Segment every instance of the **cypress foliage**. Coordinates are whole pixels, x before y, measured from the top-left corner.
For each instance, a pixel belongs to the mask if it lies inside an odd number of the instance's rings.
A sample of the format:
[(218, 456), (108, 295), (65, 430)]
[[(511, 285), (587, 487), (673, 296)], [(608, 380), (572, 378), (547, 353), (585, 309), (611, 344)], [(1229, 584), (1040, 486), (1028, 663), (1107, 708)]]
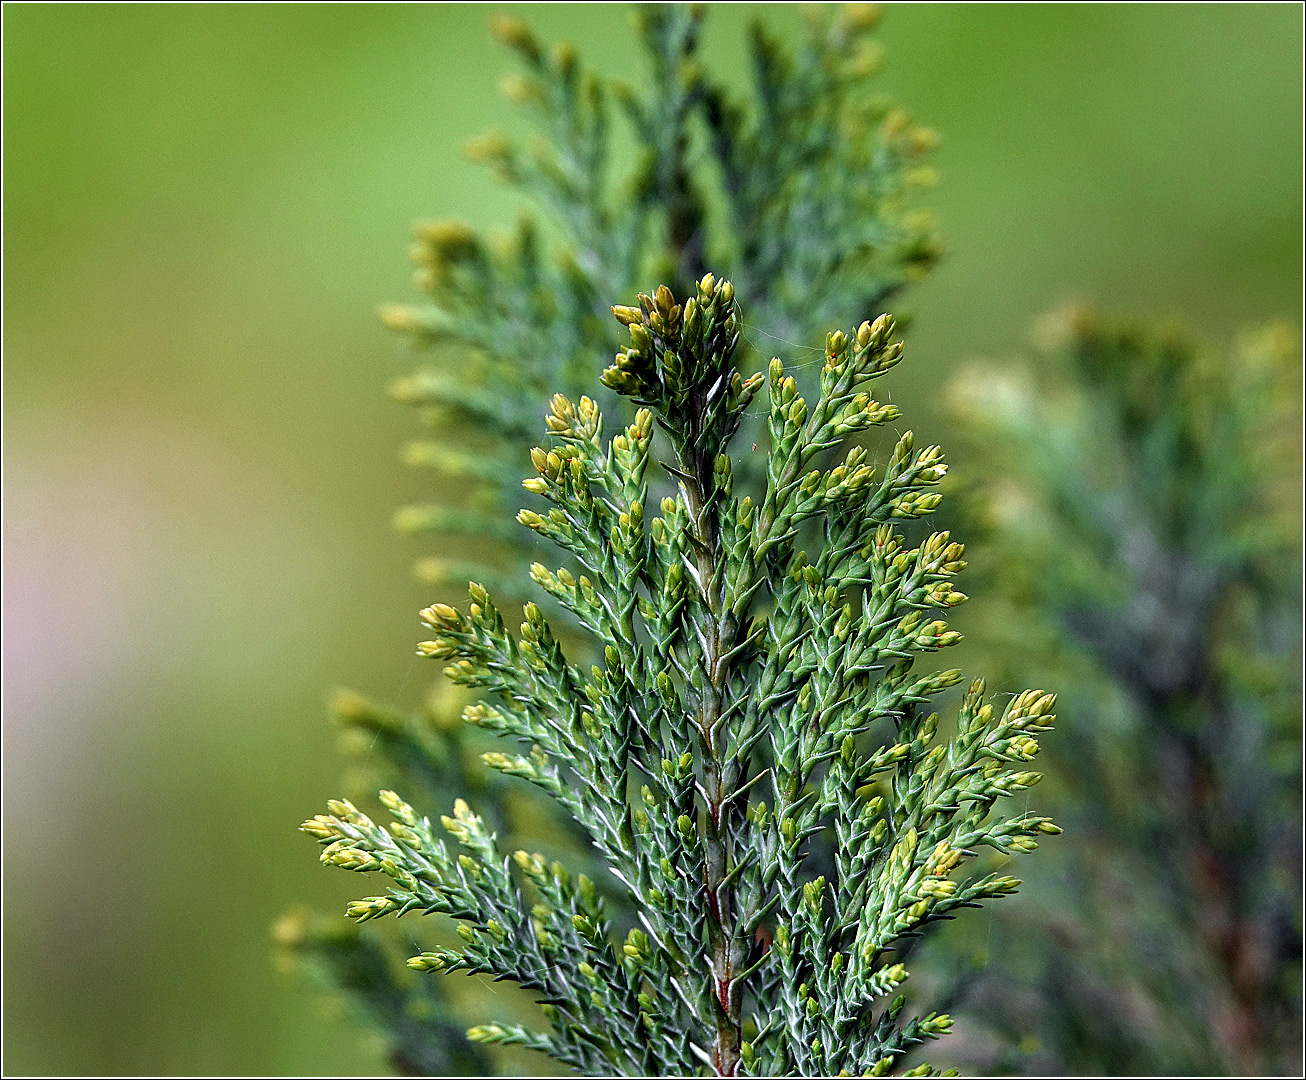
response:
[(961, 501), (986, 553), (977, 568), (988, 616), (972, 639), (1007, 679), (1054, 678), (1073, 703), (1051, 755), (1046, 797), (1076, 841), (1040, 863), (1032, 894), (1045, 903), (996, 914), (990, 934), (991, 967), (971, 981), (953, 1007), (1009, 1036), (1034, 1035), (1033, 1072), (1288, 1074), (1300, 1067), (1300, 718), (1300, 347), (1296, 334), (1281, 326), (1248, 333), (1226, 352), (1199, 345), (1181, 330), (1077, 309), (1049, 320), (1037, 363), (980, 364), (959, 375), (952, 389), (955, 427), (968, 450), (969, 477), (989, 477)]
[[(945, 468), (938, 446), (916, 449), (909, 431), (880, 468), (856, 445), (832, 468), (820, 464), (849, 435), (898, 418), (867, 390), (903, 356), (888, 316), (828, 335), (818, 398), (809, 406), (780, 362), (745, 378), (734, 361), (741, 323), (732, 285), (707, 274), (683, 305), (664, 287), (612, 312), (631, 336), (602, 383), (641, 407), (609, 441), (593, 399), (554, 396), (547, 424), (553, 447), (535, 449), (527, 490), (551, 504), (546, 513), (524, 508), (517, 520), (567, 553), (574, 570), (533, 565), (530, 575), (594, 639), (589, 669), (570, 661), (539, 606), (528, 602), (516, 636), (485, 589), (473, 582), (467, 614), (438, 603), (421, 614), (436, 634), (418, 652), (450, 662), (445, 675), (488, 696), (464, 711), (466, 721), (520, 742), (530, 753), (486, 752), (486, 765), (548, 793), (583, 830), (622, 889), (613, 906), (593, 881), (529, 851), (503, 852), (485, 820), (460, 799), (441, 823), (453, 846), (393, 791), (380, 796), (395, 821), (385, 828), (343, 800), (304, 824), (330, 865), (389, 878), (389, 892), (350, 905), (355, 919), (434, 911), (457, 919), (464, 947), (433, 949), (409, 960), (414, 970), (474, 972), (517, 982), (545, 1002), (552, 1033), (493, 1023), (471, 1029), (473, 1041), (525, 1044), (586, 1072), (646, 1075), (886, 1072), (906, 1049), (948, 1030), (948, 1016), (904, 1017), (905, 998), (883, 1001), (909, 974), (894, 946), (955, 910), (1012, 892), (1020, 882), (1004, 874), (958, 871), (977, 847), (1026, 853), (1057, 826), (1033, 813), (991, 817), (998, 800), (1033, 785), (1039, 774), (1007, 768), (1031, 760), (1052, 717), (1053, 696), (1028, 690), (997, 711), (972, 682), (949, 739), (925, 706), (962, 677), (958, 670), (913, 671), (916, 659), (960, 640), (935, 614), (966, 599), (951, 584), (963, 564), (961, 546), (937, 532), (910, 548), (895, 526), (933, 512)], [(765, 384), (769, 450), (759, 499), (734, 494), (731, 440)], [(662, 490), (659, 517), (644, 511)]]
[[(1038, 778), (1004, 766), (1027, 761), (1051, 718), (1051, 696), (1029, 691), (996, 710), (976, 683), (943, 731), (928, 701), (960, 679), (958, 671), (912, 672), (915, 660), (958, 639), (935, 614), (965, 598), (951, 586), (962, 549), (944, 533), (909, 540), (897, 530), (937, 507), (942, 454), (904, 434), (881, 463), (853, 440), (897, 417), (868, 390), (902, 355), (882, 305), (937, 257), (928, 217), (908, 207), (910, 192), (928, 182), (931, 135), (865, 92), (877, 60), (871, 8), (808, 12), (805, 36), (791, 49), (759, 26), (751, 39), (755, 84), (749, 97), (712, 79), (697, 60), (702, 11), (672, 6), (644, 8), (635, 17), (650, 76), (635, 88), (586, 73), (569, 46), (547, 48), (515, 20), (494, 24), (523, 67), (505, 90), (535, 113), (545, 137), (523, 149), (494, 134), (468, 148), (547, 211), (562, 239), (546, 249), (531, 218), (510, 237), (486, 240), (456, 222), (421, 226), (413, 252), (423, 302), (385, 308), (383, 318), (435, 361), (393, 387), (434, 432), (405, 453), (462, 494), (399, 512), (400, 528), (439, 536), (443, 552), (418, 567), (431, 585), (476, 579), (466, 613), (438, 603), (422, 614), (435, 633), (421, 651), (447, 661), (452, 682), (416, 713), (341, 694), (335, 715), (378, 762), (389, 826), (342, 800), (304, 825), (332, 865), (387, 878), (388, 892), (351, 905), (348, 928), (296, 913), (278, 927), (282, 947), (346, 993), (381, 1030), (405, 1071), (489, 1071), (496, 1043), (546, 1051), (579, 1071), (632, 1074), (889, 1071), (907, 1050), (946, 1031), (946, 1015), (909, 1016), (902, 994), (907, 942), (939, 918), (1016, 888), (1015, 878), (960, 868), (980, 846), (1018, 854), (1056, 826), (1030, 813), (991, 817), (998, 800)], [(458, 1035), (467, 1006), (432, 970), (477, 972), (517, 982), (543, 1003), (548, 1030), (497, 1017)], [(399, 965), (372, 918), (423, 911), (452, 916), (459, 934)], [(614, 175), (609, 126), (624, 118), (639, 151), (632, 172)], [(774, 346), (793, 342), (824, 359), (766, 365)], [(568, 566), (532, 565), (546, 539), (563, 549)], [(659, 279), (670, 284), (610, 313), (608, 305)], [(527, 454), (544, 414), (553, 444)], [(525, 601), (524, 622), (513, 634), (503, 611)]]
[[(485, 239), (457, 221), (419, 226), (411, 253), (423, 302), (383, 308), (384, 320), (435, 360), (391, 388), (440, 435), (409, 446), (407, 460), (476, 487), (475, 500), (407, 507), (396, 519), (401, 531), (502, 540), (521, 547), (503, 511), (515, 511), (519, 473), (551, 394), (591, 395), (606, 409), (613, 397), (596, 384), (596, 360), (623, 347), (608, 307), (660, 282), (686, 297), (710, 268), (730, 278), (749, 302), (739, 348), (745, 366), (759, 366), (788, 342), (817, 356), (829, 327), (876, 317), (901, 286), (925, 274), (939, 256), (930, 214), (909, 208), (911, 195), (934, 181), (926, 160), (935, 136), (870, 91), (881, 52), (870, 35), (878, 16), (869, 4), (806, 11), (805, 33), (791, 50), (759, 21), (749, 43), (755, 82), (751, 95), (712, 78), (699, 61), (702, 6), (648, 5), (632, 13), (648, 76), (635, 86), (584, 70), (571, 45), (547, 47), (516, 19), (496, 18), (492, 31), (516, 56), (523, 71), (505, 80), (505, 92), (533, 116), (540, 131), (522, 148), (496, 132), (474, 141), (466, 150), (541, 209), (562, 240), (546, 252), (536, 217), (524, 217), (514, 233)], [(433, 557), (418, 570), (432, 585), (498, 581), (495, 565), (466, 566)], [(623, 119), (637, 158), (625, 173), (613, 163), (614, 125)], [(497, 583), (523, 600), (519, 577)]]

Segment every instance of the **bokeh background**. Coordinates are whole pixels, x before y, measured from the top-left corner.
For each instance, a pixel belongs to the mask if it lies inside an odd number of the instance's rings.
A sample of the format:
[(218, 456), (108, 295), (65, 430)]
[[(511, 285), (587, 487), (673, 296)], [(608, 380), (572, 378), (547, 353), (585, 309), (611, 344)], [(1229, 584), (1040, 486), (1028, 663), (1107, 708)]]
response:
[[(523, 128), (494, 87), (507, 62), (484, 28), (492, 8), (476, 5), (8, 5), (4, 6), (5, 186), (4, 1066), (9, 1073), (337, 1073), (385, 1071), (379, 1049), (271, 962), (267, 926), (292, 901), (341, 906), (357, 885), (323, 869), (295, 825), (336, 792), (339, 761), (322, 705), (329, 687), (348, 684), (385, 700), (416, 699), (431, 673), (413, 654), (417, 608), (430, 599), (409, 573), (418, 545), (391, 534), (391, 511), (421, 491), (395, 457), (412, 421), (382, 390), (408, 363), (373, 316), (377, 302), (410, 296), (407, 233), (416, 219), (454, 216), (479, 226), (510, 222), (515, 202), (457, 150), (486, 127)], [(881, 35), (890, 57), (881, 85), (944, 137), (936, 158), (943, 182), (931, 195), (950, 254), (913, 296), (913, 358), (893, 390), (931, 436), (946, 439), (935, 389), (966, 358), (1017, 351), (1037, 314), (1075, 298), (1179, 317), (1219, 343), (1245, 324), (1298, 315), (1301, 301), (1301, 14), (1296, 5), (890, 5)], [(523, 11), (544, 38), (569, 36), (601, 69), (618, 72), (633, 53), (621, 6), (561, 4)], [(711, 11), (708, 56), (741, 72), (748, 4)], [(764, 13), (778, 24), (797, 16), (781, 6)]]

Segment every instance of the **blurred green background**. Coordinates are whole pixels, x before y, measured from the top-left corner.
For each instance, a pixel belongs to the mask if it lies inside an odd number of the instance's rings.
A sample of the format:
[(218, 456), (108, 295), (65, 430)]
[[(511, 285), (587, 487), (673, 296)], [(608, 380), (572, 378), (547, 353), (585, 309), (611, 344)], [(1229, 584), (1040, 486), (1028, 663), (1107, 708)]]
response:
[[(507, 63), (484, 29), (491, 7), (467, 5), (8, 5), (4, 6), (5, 384), (4, 1068), (11, 1073), (341, 1073), (385, 1070), (377, 1048), (271, 963), (267, 926), (292, 901), (341, 906), (357, 884), (318, 867), (314, 848), (294, 827), (338, 790), (339, 761), (321, 703), (329, 686), (345, 684), (387, 700), (416, 699), (431, 672), (413, 656), (417, 608), (430, 599), (408, 573), (418, 545), (390, 534), (392, 508), (421, 494), (395, 458), (411, 420), (382, 390), (407, 364), (372, 315), (378, 301), (408, 297), (407, 233), (415, 219), (460, 216), (478, 226), (511, 221), (514, 201), (457, 152), (462, 140), (489, 127), (523, 128), (494, 90)], [(945, 445), (932, 390), (968, 356), (1015, 352), (1036, 315), (1073, 297), (1180, 317), (1221, 343), (1245, 323), (1298, 314), (1301, 294), (1301, 12), (1290, 6), (890, 6), (881, 35), (890, 55), (882, 86), (944, 137), (936, 160), (944, 181), (932, 194), (950, 256), (910, 298), (919, 322), (894, 392)], [(547, 38), (567, 35), (603, 70), (618, 71), (633, 52), (620, 6), (553, 5), (520, 11)], [(712, 10), (707, 55), (741, 71), (746, 4)], [(781, 24), (796, 15), (782, 6), (764, 14)]]

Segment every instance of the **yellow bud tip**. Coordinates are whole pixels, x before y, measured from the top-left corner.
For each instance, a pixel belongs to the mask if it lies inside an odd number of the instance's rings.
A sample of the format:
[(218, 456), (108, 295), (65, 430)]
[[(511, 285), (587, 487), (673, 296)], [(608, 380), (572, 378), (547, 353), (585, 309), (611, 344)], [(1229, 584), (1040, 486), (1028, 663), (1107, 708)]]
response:
[(382, 323), (389, 329), (401, 332), (410, 332), (419, 328), (421, 324), (414, 309), (405, 305), (395, 304), (384, 304), (378, 310), (378, 315)]
[(533, 40), (529, 30), (525, 23), (513, 17), (501, 14), (496, 14), (490, 18), (490, 33), (500, 43), (508, 46), (521, 47), (530, 45)]
[(305, 913), (299, 910), (295, 910), (287, 913), (280, 917), (274, 924), (271, 932), (274, 943), (283, 948), (295, 948), (302, 944), (306, 938), (307, 920)]
[(463, 147), (464, 155), (474, 163), (484, 163), (502, 160), (508, 157), (511, 151), (511, 145), (507, 137), (500, 133), (494, 132), (467, 141)]
[(509, 74), (499, 80), (499, 89), (502, 96), (515, 104), (525, 104), (539, 99), (541, 95), (539, 84), (535, 81), (516, 74)]
[(879, 22), (883, 11), (878, 4), (868, 3), (849, 3), (844, 6), (844, 18), (848, 28), (856, 32), (867, 32), (873, 29)]

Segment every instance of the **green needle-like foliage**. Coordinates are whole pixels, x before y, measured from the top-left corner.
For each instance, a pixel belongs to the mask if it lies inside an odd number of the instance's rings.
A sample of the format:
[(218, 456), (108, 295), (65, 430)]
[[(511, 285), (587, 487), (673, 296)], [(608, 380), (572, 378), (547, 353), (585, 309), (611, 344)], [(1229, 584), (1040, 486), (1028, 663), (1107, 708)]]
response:
[[(523, 72), (506, 80), (505, 91), (531, 113), (538, 132), (523, 149), (494, 134), (467, 147), (543, 212), (543, 223), (528, 215), (512, 236), (482, 237), (462, 223), (420, 225), (413, 250), (421, 303), (385, 307), (383, 319), (423, 353), (423, 367), (393, 385), (394, 396), (414, 406), (430, 434), (406, 447), (405, 459), (431, 475), (432, 499), (398, 513), (401, 530), (436, 538), (439, 554), (419, 562), (419, 576), (433, 586), (480, 580), (504, 602), (527, 600), (533, 587), (527, 567), (537, 553), (540, 538), (512, 523), (529, 449), (552, 394), (591, 395), (610, 411), (616, 396), (596, 382), (602, 358), (618, 350), (625, 332), (608, 314), (610, 300), (667, 279), (678, 290), (692, 289), (711, 263), (748, 288), (750, 321), (741, 327), (734, 354), (746, 371), (762, 367), (776, 345), (819, 358), (828, 325), (875, 316), (901, 286), (926, 272), (939, 252), (927, 214), (909, 209), (910, 194), (933, 180), (924, 160), (934, 136), (870, 92), (880, 50), (870, 37), (877, 15), (868, 5), (804, 10), (804, 31), (784, 43), (759, 22), (751, 37), (752, 87), (715, 77), (698, 59), (703, 9), (660, 4), (633, 13), (645, 74), (629, 85), (588, 72), (569, 46), (546, 47), (516, 20), (497, 19), (493, 32), (518, 56)], [(502, 841), (543, 851), (603, 880), (602, 864), (571, 818), (541, 792), (486, 768), (479, 756), (493, 747), (489, 734), (460, 720), (467, 694), (445, 684), (419, 708), (386, 706), (344, 692), (332, 707), (358, 768), (349, 779), (349, 794), (359, 802), (379, 786), (394, 787), (428, 814), (447, 807), (450, 793), (464, 792)], [(430, 1040), (414, 1029), (400, 995), (361, 992), (355, 941), (385, 954), (398, 945), (377, 927), (350, 928), (296, 916), (279, 926), (283, 950), (353, 1001), (384, 1035), (397, 1062), (425, 1062)], [(474, 994), (429, 981), (427, 995), (453, 1056), (489, 1068), (515, 1065), (454, 1036)], [(570, 611), (548, 599), (544, 604), (570, 649), (588, 648)], [(758, 452), (740, 463), (736, 483), (761, 495)], [(743, 415), (739, 442), (765, 444), (764, 417)], [(820, 362), (792, 365), (801, 382)], [(625, 168), (622, 145), (633, 140), (634, 160)]]
[[(871, 385), (902, 358), (889, 316), (828, 336), (818, 390), (810, 406), (778, 359), (764, 376), (739, 370), (740, 313), (732, 285), (706, 274), (682, 305), (666, 287), (612, 312), (631, 338), (601, 381), (636, 407), (610, 438), (594, 400), (555, 396), (547, 423), (553, 446), (531, 451), (537, 475), (523, 485), (547, 505), (518, 513), (519, 523), (559, 547), (570, 566), (532, 566), (532, 578), (592, 641), (589, 666), (570, 659), (540, 607), (529, 602), (516, 635), (484, 587), (473, 584), (466, 614), (440, 603), (421, 613), (436, 635), (418, 651), (449, 662), (447, 676), (486, 695), (464, 718), (521, 746), (484, 754), (490, 768), (544, 792), (577, 823), (620, 888), (601, 885), (537, 854), (501, 849), (492, 826), (460, 799), (437, 828), (392, 791), (381, 796), (394, 821), (383, 827), (345, 801), (304, 824), (331, 865), (388, 878), (389, 891), (351, 904), (354, 918), (437, 912), (458, 921), (462, 948), (434, 948), (408, 961), (418, 971), (465, 971), (518, 982), (544, 1003), (551, 1032), (491, 1023), (468, 1032), (473, 1041), (527, 1045), (586, 1073), (759, 1075), (887, 1072), (905, 1051), (948, 1030), (946, 1015), (908, 1016), (895, 990), (907, 979), (902, 943), (961, 908), (1013, 892), (1017, 879), (965, 868), (979, 847), (1026, 853), (1057, 826), (1028, 812), (993, 816), (998, 800), (1035, 784), (1039, 774), (1007, 768), (1031, 760), (1051, 719), (1052, 695), (1027, 690), (996, 710), (977, 681), (965, 694), (951, 736), (925, 707), (962, 677), (958, 670), (914, 670), (917, 660), (960, 639), (935, 614), (966, 599), (952, 585), (963, 551), (943, 532), (910, 546), (896, 526), (932, 513), (945, 469), (938, 446), (917, 449), (908, 431), (880, 467), (863, 448), (840, 449), (847, 436), (893, 421), (898, 411), (871, 398)], [(766, 418), (765, 478), (757, 497), (735, 494), (732, 443), (754, 401)]]
[[(535, 117), (540, 132), (523, 149), (497, 133), (475, 141), (467, 150), (544, 211), (548, 230), (527, 216), (513, 235), (486, 240), (458, 222), (419, 226), (412, 253), (425, 302), (384, 308), (383, 318), (438, 361), (394, 385), (395, 396), (420, 408), (441, 438), (410, 445), (407, 459), (476, 486), (475, 498), (408, 507), (397, 518), (401, 530), (511, 540), (503, 510), (512, 508), (523, 457), (551, 394), (594, 395), (605, 409), (613, 399), (595, 385), (595, 359), (622, 347), (607, 310), (612, 301), (663, 281), (685, 296), (711, 267), (731, 278), (750, 300), (740, 350), (746, 364), (762, 365), (781, 341), (817, 354), (828, 326), (875, 317), (903, 284), (924, 274), (939, 254), (928, 214), (906, 208), (909, 194), (933, 179), (922, 163), (934, 136), (867, 91), (880, 54), (869, 34), (878, 16), (866, 5), (807, 11), (805, 36), (790, 50), (759, 22), (752, 34), (753, 93), (714, 78), (699, 60), (702, 6), (650, 5), (633, 12), (648, 76), (635, 86), (586, 71), (569, 44), (548, 48), (517, 20), (497, 18), (494, 34), (514, 51), (525, 71), (508, 79), (504, 90)], [(441, 585), (475, 577), (518, 599), (524, 583), (486, 558), (471, 568), (445, 556), (421, 564), (423, 579)], [(622, 120), (635, 146), (635, 162), (620, 168), (615, 129)], [(477, 433), (455, 450), (448, 439), (459, 428)]]
[(1032, 1070), (1051, 1073), (1288, 1074), (1300, 1066), (1301, 842), (1300, 346), (1296, 334), (1280, 327), (1248, 335), (1227, 353), (1197, 346), (1181, 332), (1079, 311), (1057, 319), (1038, 365), (984, 364), (960, 375), (954, 388), (958, 429), (971, 445), (972, 475), (992, 478), (972, 502), (988, 535), (979, 572), (988, 611), (976, 638), (1009, 678), (1056, 678), (1074, 704), (1049, 766), (1051, 803), (1076, 839), (1040, 865), (1034, 893), (1055, 909), (1023, 909), (1017, 921), (997, 915), (991, 935), (993, 962), (956, 1007), (1007, 1034), (1036, 1036)]
[(403, 1075), (484, 1075), (490, 1066), (483, 1049), (467, 1040), (462, 1026), (451, 1017), (439, 987), (406, 967), (402, 951), (393, 943), (347, 921), (315, 916), (302, 909), (283, 915), (272, 931), (282, 956), (296, 968), (306, 967), (311, 975), (351, 1005), (361, 1021), (385, 1033), (390, 1050), (391, 1065)]

